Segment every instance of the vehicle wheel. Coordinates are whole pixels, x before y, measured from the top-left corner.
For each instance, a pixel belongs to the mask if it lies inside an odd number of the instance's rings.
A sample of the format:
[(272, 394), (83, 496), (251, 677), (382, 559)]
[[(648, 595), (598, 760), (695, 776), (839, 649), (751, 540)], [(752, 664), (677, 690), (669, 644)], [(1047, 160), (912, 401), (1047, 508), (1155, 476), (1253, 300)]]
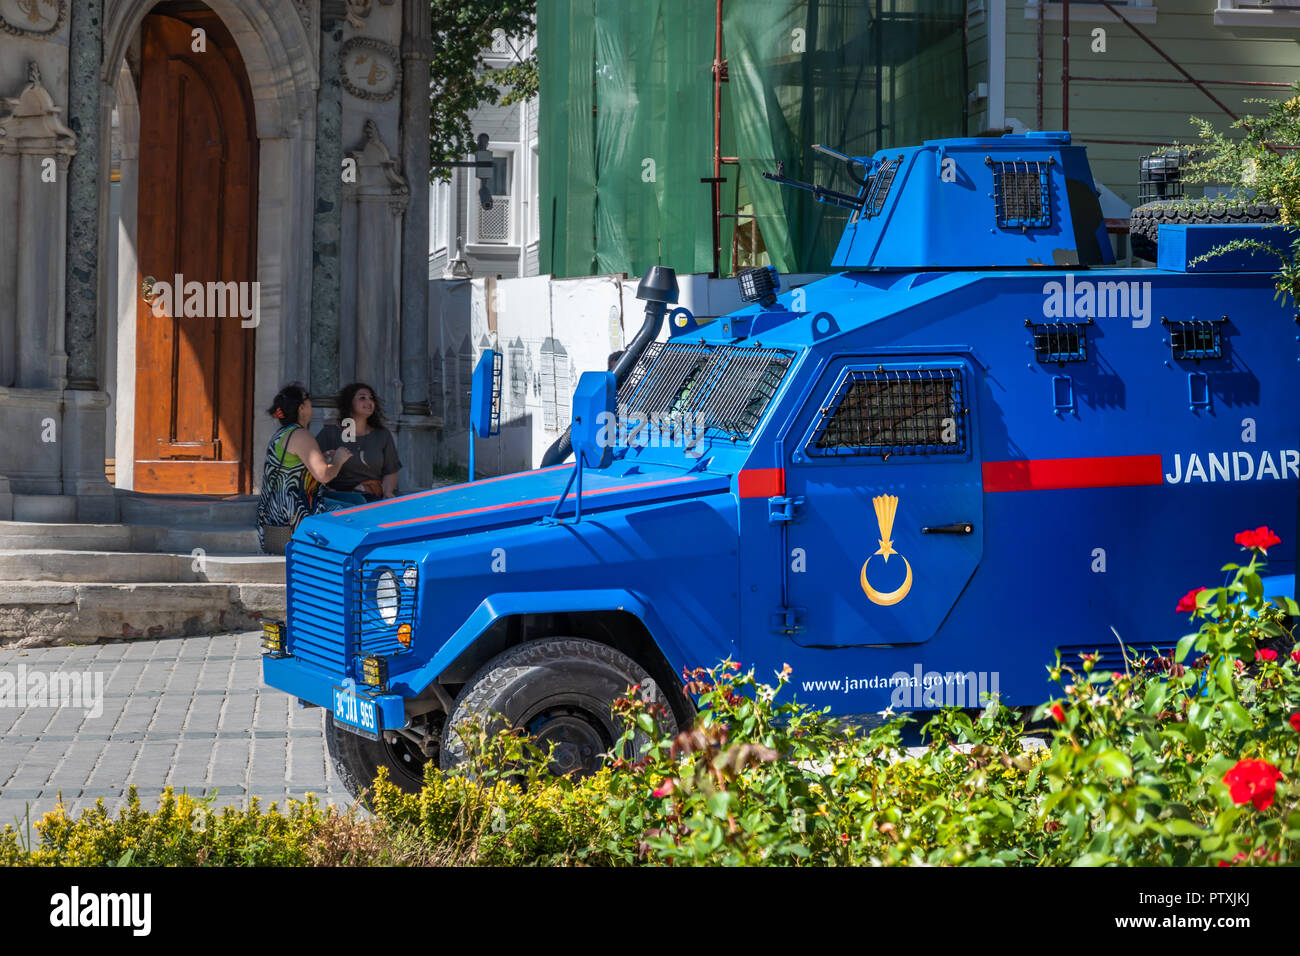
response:
[(1196, 200), (1174, 199), (1155, 201), (1133, 208), (1130, 221), (1130, 242), (1134, 256), (1152, 262), (1157, 262), (1158, 246), (1158, 229), (1160, 224), (1195, 223), (1234, 224), (1278, 222), (1279, 218), (1278, 208), (1270, 203), (1263, 203), (1206, 199)]
[(371, 788), (381, 766), (387, 768), (390, 781), (407, 793), (418, 793), (422, 786), (425, 766), (429, 761), (419, 746), (406, 737), (398, 735), (393, 742), (386, 739), (373, 741), (352, 733), (334, 723), (331, 712), (325, 711), (325, 737), (329, 756), (341, 781), (354, 798), (360, 799), (363, 793)]
[[(596, 771), (621, 734), (621, 725), (611, 713), (614, 701), (627, 695), (629, 687), (640, 685), (643, 693), (672, 712), (664, 693), (637, 663), (616, 649), (588, 640), (564, 637), (531, 641), (505, 651), (482, 667), (463, 688), (442, 733), (441, 764), (448, 769), (466, 760), (466, 745), (457, 730), (469, 717), (486, 720), (486, 730), (492, 734), (506, 728), (521, 728), (542, 745), (556, 744), (551, 772), (583, 777)], [(632, 749), (640, 751), (649, 745), (649, 738), (639, 732)]]

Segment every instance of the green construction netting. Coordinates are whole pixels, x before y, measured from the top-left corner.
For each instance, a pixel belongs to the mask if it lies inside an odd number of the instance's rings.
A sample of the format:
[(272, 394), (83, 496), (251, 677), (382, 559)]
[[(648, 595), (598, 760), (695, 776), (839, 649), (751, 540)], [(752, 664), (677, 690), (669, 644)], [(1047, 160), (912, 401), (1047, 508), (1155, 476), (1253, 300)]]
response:
[[(739, 157), (740, 167), (724, 166), (721, 213), (722, 272), (738, 265), (769, 261), (783, 272), (826, 270), (847, 213), (760, 178), (782, 160), (787, 176), (854, 193), (842, 165), (810, 149), (815, 142), (856, 154), (965, 132), (965, 0), (724, 0), (723, 44), (729, 77), (723, 87), (722, 152)], [(626, 272), (636, 276), (653, 263), (670, 265), (684, 275), (713, 269), (710, 187), (699, 180), (712, 174), (715, 3), (704, 0), (539, 0), (538, 22), (541, 97), (540, 136), (541, 270), (563, 276)]]
[(678, 0), (540, 0), (538, 11), (538, 40), (542, 90), (539, 135), (542, 269), (558, 275), (641, 273), (649, 264), (670, 264), (681, 273), (710, 271), (712, 264), (709, 188), (699, 178), (710, 175), (712, 150), (712, 65), (714, 37), (714, 4)]

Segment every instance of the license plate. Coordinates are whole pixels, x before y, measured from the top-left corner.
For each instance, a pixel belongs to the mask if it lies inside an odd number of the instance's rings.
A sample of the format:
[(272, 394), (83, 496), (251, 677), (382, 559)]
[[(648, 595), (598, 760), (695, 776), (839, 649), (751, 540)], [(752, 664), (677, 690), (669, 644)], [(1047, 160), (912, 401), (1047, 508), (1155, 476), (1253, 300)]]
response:
[(378, 712), (375, 701), (342, 688), (333, 688), (334, 709), (334, 721), (345, 729), (364, 737), (374, 740), (379, 740)]

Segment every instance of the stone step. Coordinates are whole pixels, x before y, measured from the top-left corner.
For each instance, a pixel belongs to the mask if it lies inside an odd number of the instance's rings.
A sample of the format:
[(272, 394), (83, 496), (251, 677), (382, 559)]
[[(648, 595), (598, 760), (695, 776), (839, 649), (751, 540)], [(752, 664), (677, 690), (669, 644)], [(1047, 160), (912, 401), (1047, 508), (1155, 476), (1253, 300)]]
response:
[[(235, 495), (224, 497), (176, 494), (151, 494), (127, 491), (117, 491), (105, 500), (107, 506), (116, 508), (118, 519), (124, 523), (155, 526), (200, 526), (230, 528), (245, 528), (253, 526), (256, 520), (258, 497), (253, 495)], [(79, 499), (72, 495), (14, 494), (12, 498), (13, 521), (77, 523)]]
[(205, 634), (256, 629), (265, 617), (283, 618), (285, 606), (284, 584), (171, 583), (55, 583), (28, 581), (0, 581), (0, 647), (33, 647), (92, 642), (105, 639), (144, 638)]
[(285, 579), (284, 558), (280, 556), (236, 554), (146, 552), (142, 553), (41, 549), (0, 549), (0, 582), (39, 581), (51, 583), (74, 582), (131, 583), (196, 583), (283, 584)]
[(258, 497), (250, 495), (216, 498), (198, 495), (159, 495), (131, 492), (118, 492), (119, 515), (121, 522), (138, 525), (163, 526), (199, 526), (244, 529), (253, 527), (256, 522)]
[(12, 498), (13, 504), (13, 517), (15, 521), (26, 522), (74, 522), (77, 516), (77, 496), (59, 495), (46, 495), (14, 494)]
[(255, 526), (244, 527), (170, 526), (123, 524), (88, 524), (41, 522), (0, 521), (0, 550), (25, 549), (87, 551), (191, 553), (196, 547), (213, 554), (260, 554)]

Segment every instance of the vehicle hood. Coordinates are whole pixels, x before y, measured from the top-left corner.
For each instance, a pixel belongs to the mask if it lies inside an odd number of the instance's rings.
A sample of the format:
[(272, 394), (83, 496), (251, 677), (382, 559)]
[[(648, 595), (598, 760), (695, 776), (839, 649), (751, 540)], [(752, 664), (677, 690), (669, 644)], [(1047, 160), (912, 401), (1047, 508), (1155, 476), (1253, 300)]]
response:
[[(571, 463), (549, 468), (464, 483), (310, 517), (300, 524), (293, 538), (347, 553), (362, 545), (386, 544), (534, 522), (553, 513), (575, 469)], [(652, 464), (620, 461), (603, 470), (584, 469), (582, 502), (583, 516), (599, 511), (729, 490), (732, 480), (731, 475)], [(560, 518), (573, 518), (576, 493), (576, 482), (565, 499)]]

